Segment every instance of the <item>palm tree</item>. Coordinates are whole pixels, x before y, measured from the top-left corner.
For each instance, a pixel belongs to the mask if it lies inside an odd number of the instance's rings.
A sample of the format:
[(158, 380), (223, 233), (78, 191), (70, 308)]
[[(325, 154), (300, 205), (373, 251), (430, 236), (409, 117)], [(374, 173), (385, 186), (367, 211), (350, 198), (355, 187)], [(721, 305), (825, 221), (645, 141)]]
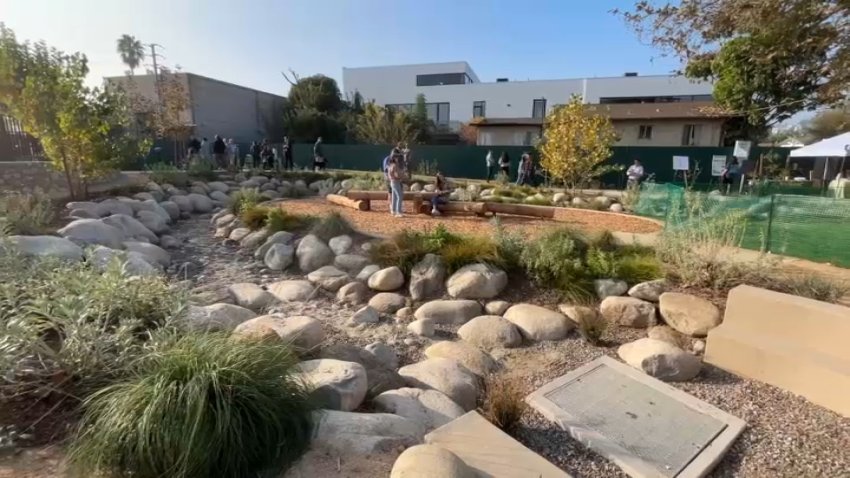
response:
[(130, 69), (130, 74), (133, 75), (134, 69), (138, 67), (144, 59), (144, 48), (141, 42), (133, 36), (124, 33), (117, 41), (117, 51), (121, 57), (123, 63), (127, 65)]

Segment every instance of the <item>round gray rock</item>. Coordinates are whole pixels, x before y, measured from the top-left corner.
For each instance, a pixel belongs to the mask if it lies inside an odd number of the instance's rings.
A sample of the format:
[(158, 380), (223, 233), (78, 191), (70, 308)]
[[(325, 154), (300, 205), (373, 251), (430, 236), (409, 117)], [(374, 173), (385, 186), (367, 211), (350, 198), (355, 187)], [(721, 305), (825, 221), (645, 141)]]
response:
[(196, 331), (231, 331), (244, 322), (256, 317), (256, 314), (250, 310), (236, 305), (219, 303), (207, 306), (190, 306), (186, 315), (185, 322), (188, 329)]
[(79, 219), (73, 221), (57, 231), (61, 236), (78, 244), (87, 245), (101, 245), (116, 249), (122, 247), (122, 244), (126, 238), (122, 229), (110, 225), (95, 219)]
[(524, 338), (535, 341), (556, 340), (564, 339), (576, 325), (562, 314), (533, 304), (518, 304), (512, 306), (505, 313), (503, 317), (516, 326)]
[(428, 302), (419, 307), (414, 314), (417, 319), (430, 318), (436, 323), (441, 324), (463, 324), (473, 318), (481, 315), (482, 311), (482, 307), (477, 301), (459, 299), (461, 300), (436, 300)]
[(270, 269), (276, 271), (284, 270), (293, 264), (295, 255), (295, 250), (293, 246), (288, 244), (271, 244), (266, 252), (263, 260), (265, 265)]
[(368, 382), (365, 368), (358, 363), (331, 359), (316, 359), (302, 362), (297, 365), (296, 369), (301, 378), (312, 388), (311, 396), (321, 408), (346, 411), (352, 411), (360, 405), (365, 397), (368, 387)]
[(320, 322), (310, 317), (302, 316), (285, 317), (279, 314), (272, 314), (254, 318), (242, 323), (234, 330), (233, 335), (238, 338), (252, 340), (278, 340), (284, 343), (290, 343), (299, 350), (310, 351), (319, 347), (324, 340), (324, 333)]
[(406, 305), (406, 298), (400, 294), (388, 292), (383, 292), (377, 294), (369, 300), (368, 304), (380, 313), (388, 314), (392, 314)]
[(276, 298), (281, 301), (288, 302), (301, 302), (309, 300), (315, 294), (315, 288), (310, 282), (303, 280), (284, 280), (272, 284), (268, 286), (268, 291)]
[(342, 303), (353, 305), (357, 305), (365, 303), (369, 290), (366, 285), (361, 282), (354, 281), (340, 287), (337, 293), (337, 300)]
[(517, 327), (512, 323), (506, 319), (500, 316), (487, 315), (474, 318), (459, 328), (457, 333), (460, 338), (466, 342), (488, 350), (496, 348), (509, 348), (519, 346), (523, 340)]
[(373, 403), (378, 411), (392, 413), (406, 418), (420, 425), (423, 434), (446, 424), (466, 413), (462, 408), (440, 391), (406, 387), (384, 392), (373, 399)]
[[(70, 240), (53, 236), (21, 236), (17, 235), (7, 237), (9, 245), (16, 251), (24, 256), (39, 257), (49, 257), (73, 261), (80, 261), (83, 257), (83, 252), (82, 248)], [(0, 247), (0, 256), (4, 252)]]
[(227, 289), (236, 304), (242, 307), (255, 311), (260, 311), (270, 306), (275, 300), (274, 296), (260, 287), (259, 285), (251, 283), (238, 283), (229, 285)]
[(319, 287), (332, 292), (336, 292), (338, 290), (344, 285), (350, 281), (350, 278), (346, 272), (340, 270), (333, 266), (328, 265), (315, 270), (307, 275), (307, 280)]
[(374, 290), (387, 292), (399, 289), (404, 283), (404, 276), (401, 270), (397, 266), (392, 266), (378, 271), (371, 275), (368, 280), (367, 283), (370, 288)]
[(431, 345), (425, 349), (424, 354), (427, 358), (443, 358), (455, 360), (472, 372), (481, 377), (486, 377), (497, 368), (494, 360), (486, 353), (474, 346), (464, 342), (441, 341)]
[(627, 292), (629, 296), (639, 299), (652, 302), (658, 302), (661, 294), (665, 292), (667, 288), (667, 281), (663, 279), (656, 280), (638, 283)]
[(450, 398), (464, 409), (468, 411), (475, 408), (479, 390), (477, 377), (457, 361), (443, 358), (435, 358), (402, 367), (398, 372), (405, 380), (409, 386), (426, 389), (433, 389), (441, 392)]
[(334, 237), (329, 240), (328, 244), (331, 250), (337, 255), (345, 254), (351, 249), (353, 242), (352, 238), (347, 235), (343, 235)]
[(441, 296), (444, 289), (444, 283), (446, 272), (446, 268), (441, 257), (435, 254), (427, 254), (420, 262), (415, 265), (411, 271), (409, 290), (411, 297), (414, 301), (419, 301), (428, 298)]
[(439, 446), (423, 444), (415, 446), (407, 449), (397, 458), (392, 468), (390, 478), (416, 478), (429, 476), (443, 478), (475, 478), (479, 475), (455, 454)]
[(709, 301), (689, 294), (668, 292), (662, 294), (659, 299), (659, 307), (662, 318), (674, 329), (686, 335), (694, 337), (705, 337), (710, 330), (718, 326), (721, 322), (721, 314), (719, 309)]
[(617, 352), (619, 357), (629, 365), (663, 381), (683, 381), (692, 379), (698, 374), (701, 368), (701, 359), (667, 342), (649, 338), (644, 338), (620, 346)]
[(507, 274), (503, 271), (497, 268), (484, 264), (472, 264), (463, 267), (453, 274), (447, 281), (446, 286), (448, 293), (451, 297), (465, 299), (490, 299), (496, 297), (504, 288), (507, 284)]
[(655, 309), (655, 304), (631, 297), (608, 297), (600, 303), (600, 313), (609, 323), (634, 328), (646, 328), (656, 324)]
[(320, 239), (317, 236), (310, 234), (301, 239), (296, 250), (296, 254), (300, 269), (305, 272), (310, 272), (326, 265), (332, 264), (335, 257), (333, 251)]

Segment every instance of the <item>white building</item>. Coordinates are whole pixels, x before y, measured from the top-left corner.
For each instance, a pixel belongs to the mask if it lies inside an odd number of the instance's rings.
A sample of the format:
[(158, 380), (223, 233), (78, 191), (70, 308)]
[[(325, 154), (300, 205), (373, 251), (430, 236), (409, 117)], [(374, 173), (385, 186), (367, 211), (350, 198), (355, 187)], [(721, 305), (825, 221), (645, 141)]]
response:
[[(429, 118), (439, 125), (453, 130), (474, 118), (501, 119), (541, 119), (556, 105), (566, 103), (573, 94), (581, 95), (586, 104), (628, 104), (696, 102), (704, 104), (712, 101), (712, 83), (691, 81), (685, 77), (668, 75), (639, 76), (633, 73), (618, 77), (517, 81), (502, 79), (492, 82), (481, 82), (467, 62), (451, 62), (413, 65), (343, 68), (343, 91), (349, 96), (358, 91), (366, 101), (373, 100), (379, 105), (403, 108), (412, 107), (418, 94), (422, 93), (426, 97)], [(675, 133), (666, 135), (665, 144), (672, 142), (715, 146), (722, 136), (720, 132), (705, 135), (707, 144), (703, 144), (699, 135), (687, 134), (683, 125), (675, 128)], [(652, 123), (638, 125), (635, 138), (655, 146), (652, 140)], [(666, 119), (666, 128), (670, 128), (669, 121), (679, 117), (664, 118), (664, 110), (668, 105), (659, 105), (659, 109), (650, 115), (654, 121)], [(526, 134), (513, 134), (517, 139)]]

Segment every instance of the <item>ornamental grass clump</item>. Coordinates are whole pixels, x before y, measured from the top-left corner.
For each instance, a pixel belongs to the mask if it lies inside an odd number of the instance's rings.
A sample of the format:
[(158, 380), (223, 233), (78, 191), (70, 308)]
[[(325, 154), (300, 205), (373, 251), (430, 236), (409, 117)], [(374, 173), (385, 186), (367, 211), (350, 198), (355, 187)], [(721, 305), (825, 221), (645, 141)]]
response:
[(71, 445), (69, 457), (72, 468), (83, 476), (132, 476), (138, 478), (172, 477), (181, 478), (278, 476), (307, 449), (311, 433), (311, 404), (308, 391), (293, 372), (297, 357), (289, 346), (253, 341), (237, 341), (221, 335), (189, 335), (177, 340), (169, 346), (140, 362), (131, 378), (98, 391), (85, 401), (85, 412), (78, 431)]

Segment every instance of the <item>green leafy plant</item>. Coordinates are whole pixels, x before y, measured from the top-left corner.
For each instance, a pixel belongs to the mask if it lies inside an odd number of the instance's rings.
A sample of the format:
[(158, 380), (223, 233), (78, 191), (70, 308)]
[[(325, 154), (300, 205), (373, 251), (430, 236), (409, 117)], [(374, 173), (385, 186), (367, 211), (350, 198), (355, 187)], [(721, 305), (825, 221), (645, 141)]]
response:
[(550, 231), (527, 244), (520, 257), (520, 263), (529, 275), (539, 283), (559, 289), (565, 297), (574, 302), (583, 302), (593, 295), (592, 283), (585, 267), (584, 259), (588, 248), (581, 235), (570, 229), (563, 228)]
[(255, 188), (241, 188), (241, 189), (230, 194), (232, 200), (230, 207), (231, 213), (238, 216), (245, 209), (255, 206), (264, 200), (260, 194), (259, 190)]
[(415, 264), (423, 258), (426, 254), (434, 252), (433, 248), (429, 245), (427, 236), (421, 233), (405, 229), (386, 240), (378, 242), (369, 252), (370, 257), (374, 263), (387, 267), (392, 266), (397, 266), (407, 275)]
[(450, 232), (443, 223), (439, 223), (434, 229), (426, 234), (427, 247), (434, 250), (439, 250), (450, 244), (455, 244), (462, 242), (463, 238), (456, 234)]
[(6, 192), (0, 195), (0, 231), (13, 235), (38, 235), (52, 232), (52, 225), (55, 218), (55, 206), (52, 199), (39, 188), (31, 193)]
[(588, 271), (593, 277), (602, 278), (615, 278), (619, 277), (620, 269), (618, 259), (615, 253), (593, 247), (587, 251), (586, 259)]
[(248, 228), (252, 230), (257, 230), (263, 228), (266, 224), (270, 213), (273, 209), (255, 205), (242, 209), (240, 216), (242, 223)]
[(334, 211), (317, 220), (309, 232), (326, 241), (334, 237), (347, 234), (353, 234), (354, 229), (348, 221), (338, 212)]
[(155, 163), (147, 166), (148, 176), (150, 180), (159, 184), (170, 184), (179, 187), (187, 186), (189, 182), (187, 173), (177, 168), (176, 166), (164, 163)]
[(439, 249), (439, 253), (442, 257), (448, 273), (450, 274), (467, 265), (475, 263), (484, 263), (496, 266), (501, 266), (503, 261), (499, 254), (497, 244), (489, 238), (480, 236), (465, 237), (462, 241), (456, 242), (448, 243)]
[(307, 389), (293, 373), (297, 357), (290, 347), (283, 344), (236, 340), (212, 334), (186, 336), (140, 362), (129, 380), (106, 387), (94, 394), (85, 402), (85, 413), (70, 451), (69, 458), (73, 468), (87, 476), (98, 476), (102, 474), (129, 475), (141, 478), (168, 477), (246, 477), (279, 472), (298, 458), (308, 448), (311, 432), (311, 405)]
[(502, 262), (503, 267), (510, 271), (520, 267), (522, 253), (525, 246), (525, 238), (519, 234), (508, 231), (503, 225), (499, 216), (494, 216), (491, 220), (491, 224), (494, 229), (494, 239), (497, 246), (497, 250)]

